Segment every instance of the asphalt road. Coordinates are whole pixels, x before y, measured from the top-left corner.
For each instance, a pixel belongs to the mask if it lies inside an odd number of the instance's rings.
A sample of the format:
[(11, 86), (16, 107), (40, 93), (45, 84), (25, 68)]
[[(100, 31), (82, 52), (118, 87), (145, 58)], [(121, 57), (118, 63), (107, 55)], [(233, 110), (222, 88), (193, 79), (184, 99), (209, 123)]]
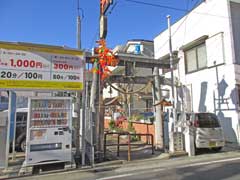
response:
[[(91, 171), (82, 171), (64, 172), (56, 174), (44, 175), (28, 177), (20, 178), (18, 179), (23, 180), (61, 180), (123, 180), (186, 180), (240, 180), (240, 158), (239, 153), (235, 155), (229, 153), (227, 158), (225, 154), (219, 154), (207, 156), (201, 156), (192, 158), (188, 158), (159, 161), (154, 162), (150, 161), (134, 163), (127, 164), (120, 167)], [(220, 159), (219, 156), (223, 156)]]
[(185, 165), (180, 166), (172, 168), (157, 168), (144, 171), (141, 171), (129, 172), (125, 174), (114, 175), (112, 176), (96, 178), (98, 180), (154, 180), (240, 180), (240, 159), (236, 159), (238, 160), (208, 162)]

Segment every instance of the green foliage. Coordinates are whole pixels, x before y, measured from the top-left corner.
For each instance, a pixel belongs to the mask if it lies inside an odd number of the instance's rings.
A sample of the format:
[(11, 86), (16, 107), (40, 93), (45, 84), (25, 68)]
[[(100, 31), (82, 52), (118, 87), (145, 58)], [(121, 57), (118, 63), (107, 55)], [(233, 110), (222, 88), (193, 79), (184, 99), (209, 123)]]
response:
[[(128, 124), (128, 132), (132, 133), (133, 134), (137, 133), (136, 132), (135, 127), (134, 129), (133, 124), (134, 123), (130, 122)], [(140, 139), (140, 137), (136, 135), (132, 136), (134, 135), (131, 136), (131, 141), (139, 141)]]
[(150, 122), (153, 123), (155, 119), (153, 116), (149, 118)]
[(136, 135), (135, 136), (131, 136), (131, 141), (139, 141), (140, 139), (140, 137)]
[(112, 131), (119, 132), (123, 132), (123, 129), (121, 127), (117, 126), (115, 121), (113, 120), (112, 119), (109, 123), (109, 129)]
[(121, 133), (119, 132), (124, 132), (124, 130), (123, 129), (119, 127), (115, 127), (114, 129), (115, 131)]
[(130, 122), (128, 124), (128, 132), (135, 133), (136, 133), (135, 128), (134, 130), (133, 124), (134, 123)]
[(115, 125), (115, 121), (113, 120), (112, 119), (109, 123), (109, 128), (110, 130), (114, 130), (116, 126)]
[(130, 119), (132, 121), (141, 121), (139, 120), (144, 119), (144, 116), (140, 114), (135, 114), (131, 116)]

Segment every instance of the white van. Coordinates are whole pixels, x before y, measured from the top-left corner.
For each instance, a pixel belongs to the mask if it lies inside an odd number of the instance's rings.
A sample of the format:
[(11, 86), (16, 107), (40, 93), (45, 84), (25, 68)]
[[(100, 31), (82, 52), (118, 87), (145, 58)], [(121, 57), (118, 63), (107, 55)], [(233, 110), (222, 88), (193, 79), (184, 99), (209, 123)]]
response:
[(195, 130), (194, 132), (195, 140), (195, 144), (196, 148), (207, 148), (212, 149), (216, 151), (220, 151), (225, 144), (223, 130), (219, 121), (217, 117), (214, 113), (194, 113), (192, 114), (191, 115), (191, 123)]

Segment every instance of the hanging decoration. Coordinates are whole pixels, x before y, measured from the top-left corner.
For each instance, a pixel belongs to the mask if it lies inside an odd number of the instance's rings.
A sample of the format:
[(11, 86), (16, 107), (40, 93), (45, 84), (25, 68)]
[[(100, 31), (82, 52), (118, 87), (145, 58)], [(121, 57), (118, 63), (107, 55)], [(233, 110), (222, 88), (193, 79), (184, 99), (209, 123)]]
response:
[(91, 70), (93, 73), (97, 73), (100, 74), (101, 78), (101, 80), (103, 80), (110, 76), (112, 72), (111, 71), (109, 68), (109, 66), (116, 67), (118, 63), (118, 61), (111, 50), (106, 47), (106, 43), (105, 39), (99, 39), (101, 40), (97, 41), (98, 45), (98, 49), (97, 47), (96, 50), (95, 50), (98, 55), (98, 57), (92, 59), (92, 63), (97, 63), (99, 65)]

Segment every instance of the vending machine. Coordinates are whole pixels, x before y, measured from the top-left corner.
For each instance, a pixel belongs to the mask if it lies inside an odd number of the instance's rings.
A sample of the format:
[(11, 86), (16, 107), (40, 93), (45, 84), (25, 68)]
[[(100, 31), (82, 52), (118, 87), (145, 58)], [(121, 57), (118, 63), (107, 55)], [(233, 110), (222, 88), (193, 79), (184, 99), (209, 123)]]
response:
[(72, 162), (72, 107), (71, 98), (65, 97), (33, 97), (29, 99), (29, 108), (27, 128), (26, 156), (25, 165), (34, 165), (46, 163), (65, 162)]

